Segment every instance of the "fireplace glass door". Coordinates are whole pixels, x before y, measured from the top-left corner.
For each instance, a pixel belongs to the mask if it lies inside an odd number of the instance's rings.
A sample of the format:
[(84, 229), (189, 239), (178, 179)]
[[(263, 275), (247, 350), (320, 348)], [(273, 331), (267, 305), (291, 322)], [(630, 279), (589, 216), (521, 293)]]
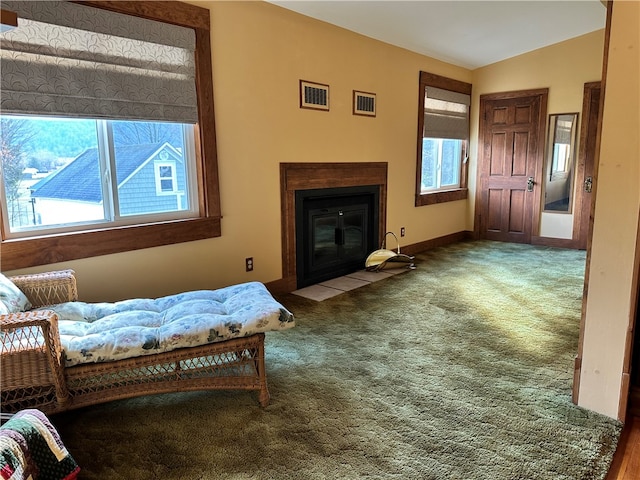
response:
[(365, 235), (367, 224), (367, 214), (368, 206), (365, 204), (346, 208), (318, 209), (309, 212), (312, 232), (311, 270), (322, 268), (341, 263), (351, 258), (358, 258), (366, 253), (367, 245)]
[(318, 195), (301, 198), (302, 210), (300, 218), (301, 224), (297, 225), (298, 288), (350, 273), (364, 268), (364, 261), (377, 242), (377, 217), (376, 213), (377, 201), (377, 194), (356, 192), (351, 195)]

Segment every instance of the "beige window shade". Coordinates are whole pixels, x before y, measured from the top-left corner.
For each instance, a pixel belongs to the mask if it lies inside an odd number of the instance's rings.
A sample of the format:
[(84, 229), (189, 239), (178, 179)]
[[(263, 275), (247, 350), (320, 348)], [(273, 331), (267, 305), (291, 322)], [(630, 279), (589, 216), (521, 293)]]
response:
[(469, 131), (469, 116), (470, 96), (465, 94), (427, 86), (425, 94), (424, 117), (424, 137), (431, 138), (468, 139)]
[(195, 79), (195, 33), (191, 29), (61, 1), (3, 1), (3, 7), (18, 13), (19, 27), (0, 36), (1, 100), (0, 107), (3, 114), (59, 115), (64, 116), (196, 123), (198, 119)]

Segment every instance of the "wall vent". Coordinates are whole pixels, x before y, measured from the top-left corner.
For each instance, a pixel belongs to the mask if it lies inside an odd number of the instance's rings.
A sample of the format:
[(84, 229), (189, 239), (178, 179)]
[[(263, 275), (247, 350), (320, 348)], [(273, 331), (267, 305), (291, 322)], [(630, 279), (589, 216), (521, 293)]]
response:
[(356, 115), (370, 116), (375, 117), (376, 115), (376, 94), (372, 93), (356, 91), (354, 89), (353, 94), (353, 114)]
[(300, 80), (300, 107), (314, 109), (329, 111), (329, 86), (322, 84)]

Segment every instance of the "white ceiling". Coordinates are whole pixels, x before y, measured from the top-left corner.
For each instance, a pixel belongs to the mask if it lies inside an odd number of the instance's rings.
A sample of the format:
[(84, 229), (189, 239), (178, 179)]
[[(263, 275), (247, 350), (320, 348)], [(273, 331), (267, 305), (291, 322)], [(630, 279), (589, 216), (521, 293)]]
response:
[(508, 1), (468, 0), (428, 1), (422, 0), (407, 1), (401, 0), (269, 0), (271, 3), (379, 40), (462, 67), (473, 69), (591, 32), (605, 27), (606, 9), (600, 0), (512, 0)]

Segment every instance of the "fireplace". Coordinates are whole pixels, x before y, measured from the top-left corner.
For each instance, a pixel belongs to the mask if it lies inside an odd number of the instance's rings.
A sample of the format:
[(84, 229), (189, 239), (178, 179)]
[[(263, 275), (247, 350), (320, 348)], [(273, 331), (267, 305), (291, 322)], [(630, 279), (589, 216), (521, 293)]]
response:
[[(385, 232), (386, 226), (387, 170), (388, 166), (386, 162), (354, 162), (350, 163), (280, 163), (282, 246), (282, 279), (276, 288), (282, 291), (292, 291), (298, 288), (299, 262), (296, 235), (300, 228), (296, 208), (296, 194), (305, 195), (303, 191), (317, 191), (321, 189), (327, 189), (329, 196), (340, 197), (336, 192), (346, 192), (342, 188), (354, 189), (349, 192), (359, 194), (364, 190), (372, 188), (377, 189), (377, 206), (368, 210), (377, 210), (377, 217), (368, 217), (369, 226), (375, 233), (372, 250), (378, 248), (377, 239), (381, 239)], [(339, 205), (322, 205), (320, 209), (338, 209), (337, 215), (339, 216)], [(334, 228), (332, 237), (335, 241), (336, 232)], [(358, 268), (364, 268), (363, 259)], [(326, 229), (331, 239), (331, 230)], [(344, 233), (338, 232), (338, 237)]]
[(378, 245), (379, 201), (379, 185), (301, 190), (295, 191), (296, 227), (296, 265), (297, 287), (300, 288), (350, 273), (363, 268), (367, 256)]

